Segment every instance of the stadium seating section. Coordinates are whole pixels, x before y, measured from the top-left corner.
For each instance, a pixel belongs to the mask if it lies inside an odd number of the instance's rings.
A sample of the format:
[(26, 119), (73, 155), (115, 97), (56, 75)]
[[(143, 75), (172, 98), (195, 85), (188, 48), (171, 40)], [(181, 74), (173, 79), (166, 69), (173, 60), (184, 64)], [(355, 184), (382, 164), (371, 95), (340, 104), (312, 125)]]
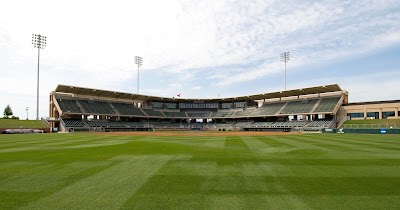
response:
[(104, 120), (85, 120), (65, 119), (63, 120), (65, 127), (86, 128), (139, 128), (148, 127), (156, 129), (177, 129), (204, 128), (212, 130), (225, 129), (229, 130), (231, 129), (254, 128), (304, 128), (304, 130), (318, 130), (322, 128), (329, 128), (332, 124), (334, 120), (329, 120), (325, 119), (312, 121), (297, 121), (275, 122), (254, 122), (250, 121), (244, 122), (211, 123), (179, 123), (175, 122), (161, 121), (161, 122), (156, 120), (152, 121), (134, 122), (110, 121)]
[(148, 116), (157, 117), (165, 117), (161, 111), (158, 111), (150, 109), (142, 109)]
[(62, 120), (64, 121), (66, 127), (86, 127), (88, 126), (84, 123), (85, 122), (81, 120), (67, 119)]
[(108, 102), (99, 101), (85, 100), (77, 100), (78, 104), (81, 104), (83, 109), (86, 112), (84, 113), (102, 114), (110, 114), (114, 115), (117, 114)]
[(231, 117), (235, 112), (236, 111), (226, 110), (220, 110), (216, 112), (212, 112), (211, 114), (211, 118), (220, 118)]
[(168, 117), (181, 118), (187, 118), (186, 114), (185, 112), (175, 111), (163, 111), (164, 115)]
[(285, 102), (280, 102), (276, 103), (267, 103), (262, 106), (253, 112), (252, 111), (251, 116), (259, 116), (274, 115), (287, 103)]
[(338, 103), (340, 99), (340, 97), (335, 97), (331, 98), (322, 98), (317, 106), (314, 111), (315, 112), (332, 112), (334, 110)]
[(57, 99), (57, 101), (62, 111), (63, 110), (64, 112), (79, 113), (83, 113), (80, 108), (77, 104), (75, 100), (63, 99)]
[(233, 116), (238, 117), (248, 116), (257, 109), (253, 108), (247, 108), (249, 109), (245, 109), (241, 111), (236, 111), (233, 115)]
[(211, 112), (187, 112), (189, 118), (210, 118)]
[(313, 99), (309, 100), (306, 99), (298, 101), (294, 101), (288, 102), (288, 104), (287, 105), (283, 107), (282, 111), (279, 113), (284, 114), (293, 114), (306, 113), (310, 113), (314, 107), (318, 100), (319, 99)]
[[(161, 130), (178, 130), (191, 129), (230, 130), (251, 128), (252, 129), (270, 129), (281, 128), (300, 129), (306, 131), (318, 131), (322, 128), (328, 128), (333, 126), (333, 120), (329, 119), (320, 119), (312, 121), (300, 120), (287, 120), (282, 121), (282, 118), (278, 120), (275, 116), (281, 116), (307, 114), (332, 113), (340, 102), (341, 97), (336, 96), (329, 97), (272, 102), (266, 102), (260, 108), (252, 107), (244, 109), (222, 109), (195, 111), (194, 110), (188, 111), (176, 109), (170, 109), (156, 110), (149, 108), (137, 108), (133, 104), (126, 102), (106, 101), (71, 98), (59, 98), (56, 100), (61, 110), (66, 113), (70, 113), (71, 116), (83, 114), (90, 115), (105, 115), (111, 117), (105, 118), (101, 117), (90, 120), (84, 120), (72, 119), (67, 118), (63, 120), (65, 128), (71, 128), (77, 131), (89, 131), (93, 128), (100, 129), (114, 128), (118, 130), (143, 128)], [(209, 123), (193, 123), (189, 124), (184, 120), (189, 119), (216, 119)], [(262, 117), (265, 121), (259, 121), (262, 119), (256, 117)], [(276, 118), (265, 118), (270, 116)], [(126, 116), (131, 118), (122, 118)]]
[(121, 115), (126, 115), (141, 116), (145, 116), (145, 114), (139, 109), (135, 107), (131, 104), (121, 103), (111, 103), (111, 104), (117, 112)]

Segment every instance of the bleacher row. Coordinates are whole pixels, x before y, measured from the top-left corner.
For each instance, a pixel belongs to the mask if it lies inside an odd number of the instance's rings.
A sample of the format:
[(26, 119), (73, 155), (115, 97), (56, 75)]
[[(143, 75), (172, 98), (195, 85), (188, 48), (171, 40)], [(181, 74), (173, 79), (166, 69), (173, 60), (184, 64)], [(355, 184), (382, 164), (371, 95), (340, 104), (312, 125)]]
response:
[(84, 128), (102, 127), (103, 128), (138, 128), (149, 127), (157, 129), (158, 128), (191, 128), (214, 129), (223, 128), (227, 129), (234, 128), (294, 128), (326, 128), (330, 127), (334, 120), (299, 121), (275, 122), (251, 122), (253, 121), (245, 122), (217, 123), (182, 123), (157, 121), (129, 122), (117, 121), (95, 120), (87, 120), (67, 119), (63, 119), (65, 127)]
[(250, 128), (257, 128), (276, 127), (288, 128), (299, 127), (314, 127), (312, 128), (330, 127), (333, 122), (333, 120), (327, 120), (323, 119), (325, 120), (307, 121), (297, 121), (277, 122), (257, 122), (250, 124), (245, 125), (245, 127)]
[(130, 104), (118, 102), (108, 102), (93, 100), (67, 99), (57, 99), (58, 104), (63, 112), (69, 113), (80, 114), (108, 115), (125, 116), (153, 117), (168, 118), (219, 118), (242, 117), (265, 116), (271, 116), (281, 114), (321, 113), (332, 112), (339, 102), (340, 97), (331, 97), (329, 98), (305, 99), (293, 101), (285, 102), (266, 103), (262, 106), (258, 108), (250, 108), (242, 110), (229, 110), (207, 111), (193, 111), (165, 110), (141, 109), (137, 108)]

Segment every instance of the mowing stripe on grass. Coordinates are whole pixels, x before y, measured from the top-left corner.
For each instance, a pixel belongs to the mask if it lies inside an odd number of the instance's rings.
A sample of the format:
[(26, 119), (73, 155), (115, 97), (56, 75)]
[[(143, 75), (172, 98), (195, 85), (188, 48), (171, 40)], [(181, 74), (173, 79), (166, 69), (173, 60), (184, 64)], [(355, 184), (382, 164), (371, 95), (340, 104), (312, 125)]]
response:
[(27, 166), (33, 166), (43, 164), (39, 162), (20, 161), (13, 161), (11, 162), (1, 163), (0, 166), (0, 171), (4, 171), (10, 168), (16, 167)]
[[(47, 138), (42, 140), (26, 141), (21, 142), (21, 141), (13, 143), (9, 143), (3, 146), (2, 149), (17, 148), (29, 147), (28, 148), (36, 147), (40, 148), (45, 146), (58, 145), (63, 145), (74, 144), (79, 143), (77, 144), (82, 144), (82, 142), (87, 142), (100, 141), (103, 139), (107, 139), (108, 137), (92, 138), (81, 138), (77, 137), (70, 140), (68, 137), (66, 142), (63, 138), (56, 138), (54, 135), (54, 138)], [(23, 134), (26, 136), (22, 136), (20, 137), (25, 137), (30, 138), (28, 137), (33, 135), (31, 134)], [(38, 134), (33, 134), (36, 135)], [(26, 150), (21, 150), (24, 151)]]
[(263, 142), (253, 137), (245, 136), (241, 136), (242, 141), (245, 143), (250, 150), (257, 151), (263, 150), (269, 148), (270, 148), (270, 146)]
[[(391, 150), (399, 150), (400, 148), (392, 148), (394, 147), (387, 145), (388, 146), (384, 146), (384, 144), (375, 145), (374, 142), (366, 143), (363, 142), (363, 140), (351, 140), (335, 139), (335, 141), (330, 140), (332, 139), (321, 137), (316, 137), (312, 138), (308, 137), (299, 137), (295, 138), (298, 139), (303, 142), (305, 142), (311, 144), (318, 145), (331, 148), (336, 149), (340, 152), (344, 152), (353, 151), (353, 155), (354, 154), (354, 150), (349, 148), (350, 147), (344, 146), (349, 144), (351, 145), (355, 145), (366, 146), (376, 148)], [(338, 142), (343, 144), (341, 145), (337, 144), (333, 146), (332, 142)], [(366, 155), (360, 154), (361, 156), (365, 156)]]
[[(363, 154), (358, 153), (354, 153), (354, 150), (350, 150), (348, 147), (341, 145), (336, 145), (324, 143), (326, 142), (322, 140), (317, 138), (313, 138), (301, 136), (297, 136), (292, 140), (295, 140), (297, 142), (303, 143), (305, 144), (312, 145), (316, 147), (325, 148), (324, 150), (329, 151), (331, 155), (332, 154), (336, 154), (337, 157), (338, 154), (343, 155), (347, 154), (346, 155), (346, 158), (349, 158), (350, 155), (353, 158), (365, 158), (365, 155)], [(340, 156), (338, 157), (335, 158), (343, 158)], [(350, 151), (352, 151), (352, 153), (347, 153)]]
[[(298, 149), (292, 146), (288, 147), (285, 146), (283, 147), (277, 147), (275, 146), (271, 147), (269, 143), (273, 141), (269, 140), (265, 140), (263, 141), (258, 138), (247, 136), (241, 136), (242, 139), (246, 144), (249, 149), (255, 152), (259, 152), (260, 154), (273, 153), (284, 153), (292, 151)], [(275, 140), (275, 142), (271, 144), (278, 145)], [(281, 144), (284, 145), (286, 144)]]
[[(359, 151), (370, 152), (377, 153), (375, 154), (381, 156), (386, 157), (399, 157), (400, 159), (400, 154), (396, 151), (385, 149), (376, 148), (368, 146), (356, 144), (348, 143), (344, 143), (337, 141), (324, 141), (325, 144), (340, 146), (346, 147), (352, 150), (353, 151)], [(319, 141), (317, 140), (309, 139), (311, 140), (309, 141)]]
[(172, 156), (118, 156), (114, 158), (110, 161), (121, 161), (120, 163), (105, 170), (91, 176), (65, 188), (49, 196), (43, 198), (33, 203), (22, 208), (23, 209), (108, 209), (119, 209), (140, 187), (146, 183), (148, 179), (152, 176), (169, 160), (175, 158)]
[(265, 172), (265, 176), (288, 177), (296, 177), (300, 175), (303, 177), (355, 177), (353, 176), (362, 177), (400, 177), (400, 166), (298, 166), (276, 165), (271, 165), (268, 163), (260, 163), (259, 168), (263, 168)]
[(291, 145), (300, 149), (312, 149), (322, 151), (329, 151), (338, 152), (334, 150), (329, 148), (318, 146), (302, 142), (294, 140), (291, 140), (294, 138), (298, 138), (296, 137), (291, 137), (291, 139), (283, 139), (278, 139), (278, 141), (283, 142), (287, 144)]
[(97, 139), (93, 140), (86, 140), (82, 142), (78, 142), (80, 141), (76, 139), (72, 145), (71, 142), (64, 141), (66, 142), (60, 142), (60, 141), (48, 143), (37, 143), (32, 145), (26, 146), (19, 145), (18, 147), (13, 147), (2, 149), (0, 149), (0, 153), (17, 152), (35, 150), (43, 150), (62, 149), (66, 149), (85, 148), (92, 147), (107, 146), (120, 144), (124, 144), (129, 142), (133, 140), (123, 140), (127, 138), (114, 138), (114, 140), (101, 140)]
[(210, 195), (205, 203), (209, 204), (203, 208), (206, 209), (259, 209), (280, 210), (284, 209), (303, 210), (310, 210), (314, 209), (300, 198), (301, 197), (290, 195), (274, 195), (270, 196), (260, 195), (238, 195), (232, 194), (234, 195)]
[[(216, 179), (210, 177), (210, 183), (206, 182), (203, 187), (206, 192), (214, 192), (208, 197), (206, 209), (260, 209), (262, 206), (262, 209), (313, 209), (297, 195), (289, 195), (291, 194), (290, 190), (285, 187), (279, 179), (273, 178), (266, 179), (263, 177), (242, 177), (219, 177)], [(234, 193), (241, 190), (241, 195)]]
[(372, 147), (385, 149), (392, 150), (400, 150), (400, 144), (396, 144), (387, 142), (377, 142), (373, 140), (369, 140), (363, 139), (365, 140), (359, 139), (349, 139), (345, 138), (347, 139), (340, 139), (336, 140), (336, 141), (344, 143), (357, 144), (357, 145), (372, 146)]
[(218, 138), (209, 138), (209, 140), (208, 140), (202, 144), (202, 146), (218, 148), (224, 148), (226, 139), (226, 137), (222, 137)]
[(352, 177), (356, 176), (361, 177), (400, 177), (400, 166), (378, 166), (374, 165), (368, 166), (335, 166), (313, 165), (305, 165), (308, 163), (304, 163), (300, 166), (286, 165), (268, 162), (261, 162), (257, 164), (251, 163), (244, 163), (232, 165), (218, 165), (214, 162), (206, 161), (198, 161), (194, 162), (189, 160), (190, 161), (180, 161), (170, 162), (161, 169), (158, 174), (167, 175), (207, 176), (205, 177), (212, 176), (216, 177), (219, 176), (239, 176), (244, 177), (248, 176), (269, 177), (285, 177), (290, 176), (295, 177), (301, 174), (304, 177)]
[(173, 139), (162, 138), (162, 139), (151, 137), (146, 137), (142, 140), (145, 141), (156, 142), (173, 144), (186, 145), (184, 146), (199, 147), (204, 146), (205, 141), (196, 139), (194, 141), (193, 139), (189, 137), (183, 138), (182, 137), (178, 140), (173, 137)]
[(50, 187), (55, 186), (63, 182), (61, 181), (66, 178), (97, 166), (105, 166), (111, 162), (74, 162), (66, 165), (59, 169), (53, 170), (50, 169), (55, 168), (51, 165), (47, 165), (34, 168), (28, 173), (17, 174), (10, 176), (6, 179), (0, 182), (0, 191), (30, 192), (39, 192), (44, 190)]
[(19, 192), (36, 192), (41, 191), (45, 189), (50, 186), (57, 184), (57, 178), (44, 175), (39, 173), (46, 171), (50, 169), (55, 166), (52, 164), (48, 164), (42, 165), (32, 167), (28, 167), (21, 173), (15, 173), (17, 174), (12, 173), (8, 178), (1, 181), (0, 184), (0, 192), (10, 192), (14, 191)]
[(363, 196), (351, 195), (318, 195), (314, 196), (301, 196), (309, 205), (316, 209), (337, 209), (344, 210), (367, 209), (399, 209), (398, 202), (400, 200), (400, 196), (392, 196), (388, 195), (386, 196), (382, 195), (378, 196), (369, 196), (361, 195)]
[(248, 150), (248, 148), (246, 144), (242, 141), (240, 137), (230, 136), (228, 136), (225, 141), (225, 148), (239, 148), (243, 149)]
[(117, 140), (104, 140), (99, 142), (99, 141), (91, 143), (78, 145), (68, 146), (64, 147), (65, 149), (78, 148), (98, 147), (103, 146), (108, 146), (112, 145), (125, 144), (131, 141), (127, 140), (123, 140), (125, 141)]
[(278, 140), (282, 139), (286, 139), (285, 137), (273, 136), (266, 136), (264, 137), (258, 136), (253, 137), (255, 138), (270, 146), (271, 147), (275, 147), (280, 148), (284, 147), (289, 148), (295, 148), (294, 146), (280, 141)]

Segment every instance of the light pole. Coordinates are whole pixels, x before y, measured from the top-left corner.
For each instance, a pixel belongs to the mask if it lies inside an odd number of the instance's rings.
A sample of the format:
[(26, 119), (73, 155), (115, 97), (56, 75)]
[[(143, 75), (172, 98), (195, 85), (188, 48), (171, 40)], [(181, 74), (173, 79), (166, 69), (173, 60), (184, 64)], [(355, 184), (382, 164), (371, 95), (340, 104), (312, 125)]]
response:
[(280, 61), (285, 63), (285, 91), (286, 89), (286, 63), (288, 63), (290, 54), (289, 52), (288, 52), (281, 53), (281, 57), (280, 55), (281, 60)]
[(28, 120), (28, 107), (26, 107), (26, 111), (27, 115), (26, 120)]
[(143, 62), (143, 58), (138, 56), (135, 56), (135, 65), (136, 63), (138, 67), (137, 74), (137, 94), (139, 94), (139, 67), (141, 67)]
[(34, 47), (38, 49), (38, 60), (37, 77), (37, 111), (36, 120), (39, 120), (39, 72), (40, 54), (40, 49), (44, 49), (45, 46), (46, 48), (46, 36), (45, 36), (38, 34), (32, 34), (32, 43), (34, 46)]

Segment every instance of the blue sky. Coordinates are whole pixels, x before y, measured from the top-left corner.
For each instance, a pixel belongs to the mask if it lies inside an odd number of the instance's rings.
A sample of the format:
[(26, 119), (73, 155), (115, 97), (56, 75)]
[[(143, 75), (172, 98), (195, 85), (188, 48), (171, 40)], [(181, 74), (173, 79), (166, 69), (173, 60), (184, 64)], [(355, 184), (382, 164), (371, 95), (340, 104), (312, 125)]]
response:
[(31, 45), (31, 33), (39, 33), (48, 36), (48, 45), (41, 54), (40, 116), (48, 116), (49, 93), (59, 84), (69, 85), (136, 93), (137, 68), (134, 63), (134, 55), (140, 55), (144, 60), (140, 73), (140, 93), (144, 94), (171, 97), (179, 93), (185, 98), (229, 97), (284, 90), (284, 67), (279, 58), (281, 52), (290, 51), (290, 60), (287, 66), (287, 88), (291, 89), (337, 83), (350, 94), (350, 102), (382, 100), (400, 100), (400, 0), (322, 1), (285, 1), (265, 0), (243, 1), (223, 0), (191, 1), (187, 0), (99, 1), (81, 1), (77, 0), (61, 1), (16, 1), (1, 2), (3, 10), (0, 14), (0, 110), (10, 103), (15, 115), (26, 118), (25, 108), (29, 106), (29, 118), (35, 118), (36, 102), (36, 80), (37, 50)]

